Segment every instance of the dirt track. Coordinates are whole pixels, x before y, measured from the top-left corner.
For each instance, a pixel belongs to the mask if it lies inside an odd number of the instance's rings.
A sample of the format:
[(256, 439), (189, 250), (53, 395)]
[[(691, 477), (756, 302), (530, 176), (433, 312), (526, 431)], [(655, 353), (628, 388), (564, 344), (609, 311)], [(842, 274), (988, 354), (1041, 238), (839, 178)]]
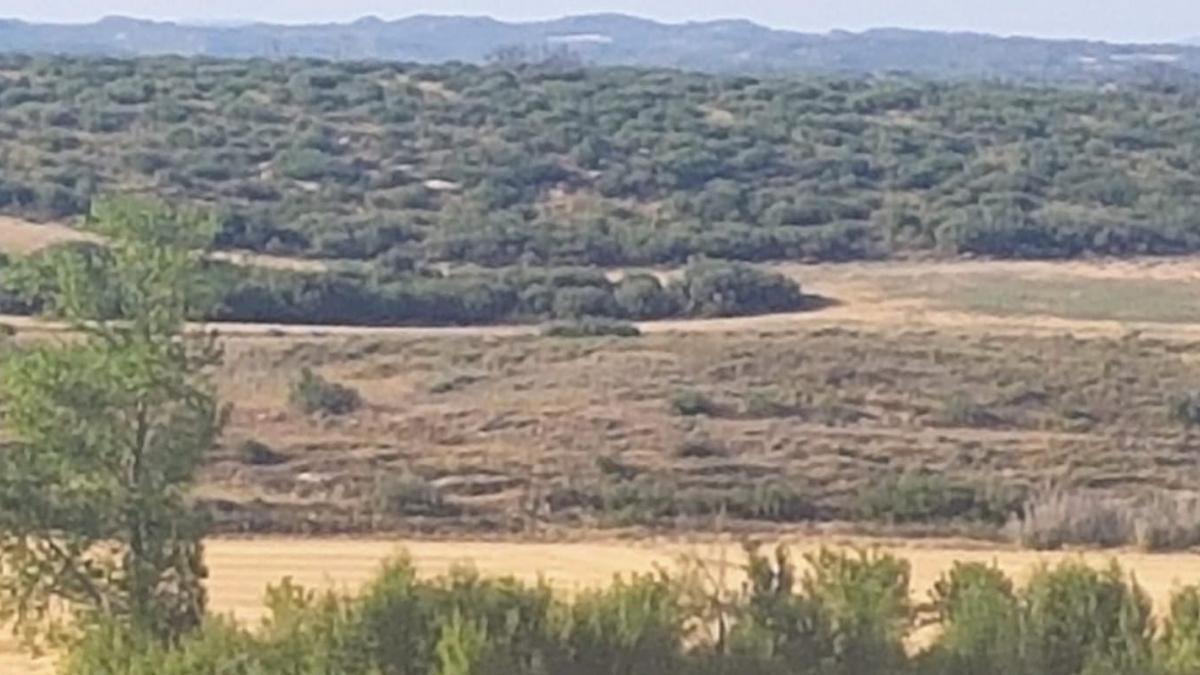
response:
[[(1137, 332), (1149, 337), (1178, 340), (1200, 339), (1200, 324), (1181, 321), (1129, 321), (1073, 318), (1032, 312), (996, 314), (959, 309), (942, 302), (941, 287), (978, 277), (981, 285), (993, 278), (1121, 281), (1126, 280), (1150, 280), (1167, 284), (1200, 283), (1200, 257), (1162, 261), (1036, 262), (984, 261), (873, 263), (807, 266), (787, 264), (775, 268), (801, 282), (806, 290), (834, 300), (832, 306), (816, 311), (730, 318), (665, 320), (637, 324), (644, 333), (707, 333), (781, 331), (797, 328), (833, 326), (888, 330), (898, 327), (965, 333), (1028, 335), (1074, 334), (1078, 337), (1112, 337)], [(225, 322), (202, 325), (205, 330), (216, 330), (229, 337), (323, 337), (366, 336), (383, 338), (489, 336), (508, 337), (537, 334), (538, 326), (518, 325), (439, 327), (380, 327), (270, 324)], [(61, 325), (28, 317), (0, 315), (0, 322), (29, 333), (60, 331)], [(921, 290), (906, 293), (898, 289), (917, 287)]]

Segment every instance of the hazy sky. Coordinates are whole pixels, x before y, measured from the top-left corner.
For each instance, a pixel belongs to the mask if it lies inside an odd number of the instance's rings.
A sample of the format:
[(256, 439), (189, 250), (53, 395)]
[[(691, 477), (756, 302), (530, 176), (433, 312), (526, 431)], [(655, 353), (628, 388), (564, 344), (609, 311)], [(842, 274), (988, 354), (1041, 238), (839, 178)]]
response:
[(1200, 35), (1200, 0), (545, 0), (198, 0), (0, 0), (0, 16), (47, 21), (88, 21), (111, 13), (158, 19), (218, 20), (249, 19), (282, 22), (347, 21), (369, 14), (391, 19), (417, 13), (491, 15), (505, 19), (535, 19), (587, 12), (615, 11), (671, 21), (742, 17), (775, 26), (820, 32), (834, 28), (857, 29), (884, 26), (968, 30), (996, 33), (1138, 41), (1168, 40)]

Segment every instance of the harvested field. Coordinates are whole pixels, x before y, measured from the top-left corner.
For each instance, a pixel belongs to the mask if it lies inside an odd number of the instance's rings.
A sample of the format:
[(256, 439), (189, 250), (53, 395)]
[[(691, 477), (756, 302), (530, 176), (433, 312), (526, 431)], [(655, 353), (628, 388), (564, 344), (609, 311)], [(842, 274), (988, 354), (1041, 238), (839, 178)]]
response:
[[(736, 543), (715, 541), (692, 543), (662, 540), (633, 542), (599, 541), (552, 543), (520, 543), (461, 541), (407, 541), (327, 539), (257, 539), (249, 540), (216, 540), (209, 543), (212, 610), (252, 623), (261, 617), (264, 587), (288, 577), (304, 585), (353, 591), (373, 575), (383, 560), (406, 550), (424, 573), (437, 576), (457, 564), (470, 563), (486, 576), (514, 576), (531, 583), (543, 579), (565, 592), (604, 585), (616, 575), (673, 567), (682, 556), (697, 556), (711, 566), (740, 564), (741, 549)], [(788, 540), (797, 555), (827, 545), (879, 546), (911, 561), (913, 598), (924, 600), (933, 583), (956, 561), (992, 563), (1017, 580), (1023, 580), (1037, 564), (1054, 562), (1072, 554), (1038, 554), (1003, 548), (988, 549), (958, 542), (920, 542), (825, 539)], [(1165, 607), (1173, 590), (1200, 579), (1200, 558), (1193, 555), (1085, 554), (1088, 563), (1100, 566), (1115, 558), (1136, 577), (1160, 610)], [(16, 652), (11, 642), (0, 642), (0, 673), (16, 675), (42, 675), (51, 671), (49, 662), (34, 663)], [(738, 569), (732, 570), (729, 583), (738, 583)]]

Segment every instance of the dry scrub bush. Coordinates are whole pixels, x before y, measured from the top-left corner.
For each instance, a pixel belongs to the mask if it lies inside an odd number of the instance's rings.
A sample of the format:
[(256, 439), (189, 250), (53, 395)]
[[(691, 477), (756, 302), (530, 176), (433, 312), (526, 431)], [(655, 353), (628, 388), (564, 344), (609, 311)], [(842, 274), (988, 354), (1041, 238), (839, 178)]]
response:
[(1022, 546), (1039, 550), (1051, 550), (1070, 545), (1089, 545), (1116, 547), (1132, 541), (1134, 529), (1127, 506), (1098, 494), (1079, 491), (1048, 491), (1035, 496), (1026, 503), (1023, 517), (1012, 522), (1010, 528)]
[(1036, 496), (1026, 503), (1023, 517), (1009, 523), (1016, 540), (1024, 546), (1039, 550), (1051, 550), (1069, 546), (1090, 546), (1111, 547), (1134, 545), (1146, 551), (1182, 550), (1200, 545), (1200, 498), (1194, 495), (1156, 494), (1142, 500), (1122, 499), (1087, 491), (1049, 491)]

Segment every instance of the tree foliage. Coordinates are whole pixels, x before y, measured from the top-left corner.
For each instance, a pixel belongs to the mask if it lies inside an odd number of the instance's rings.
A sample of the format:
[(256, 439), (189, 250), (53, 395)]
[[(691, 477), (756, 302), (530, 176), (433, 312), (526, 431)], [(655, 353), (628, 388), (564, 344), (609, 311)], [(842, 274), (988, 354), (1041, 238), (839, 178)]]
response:
[(54, 278), (55, 291), (49, 299), (55, 312), (73, 326), (74, 334), (61, 340), (24, 347), (11, 354), (0, 369), (0, 393), (5, 431), (12, 440), (0, 452), (0, 609), (35, 637), (53, 616), (53, 609), (129, 622), (138, 630), (168, 641), (198, 624), (205, 608), (201, 538), (205, 523), (192, 508), (188, 492), (203, 456), (215, 443), (224, 417), (206, 371), (220, 359), (214, 337), (188, 335), (183, 321), (203, 300), (195, 247), (212, 235), (211, 220), (155, 202), (108, 200), (97, 203), (89, 218), (93, 230), (109, 239), (107, 278), (98, 284), (82, 252), (65, 251), (42, 270)]
[(0, 55), (0, 211), (29, 217), (59, 218), (83, 213), (95, 194), (128, 189), (150, 190), (206, 204), (219, 211), (221, 247), (368, 261), (397, 252), (417, 262), (468, 262), (487, 266), (680, 264), (695, 256), (753, 261), (768, 259), (835, 260), (883, 257), (921, 250), (1008, 257), (1165, 254), (1200, 250), (1196, 88), (1134, 78), (1115, 92), (1080, 86), (1060, 88), (979, 82), (925, 82), (903, 78), (737, 77), (634, 68), (543, 68), (500, 62), (490, 66), (157, 58), (131, 60)]

